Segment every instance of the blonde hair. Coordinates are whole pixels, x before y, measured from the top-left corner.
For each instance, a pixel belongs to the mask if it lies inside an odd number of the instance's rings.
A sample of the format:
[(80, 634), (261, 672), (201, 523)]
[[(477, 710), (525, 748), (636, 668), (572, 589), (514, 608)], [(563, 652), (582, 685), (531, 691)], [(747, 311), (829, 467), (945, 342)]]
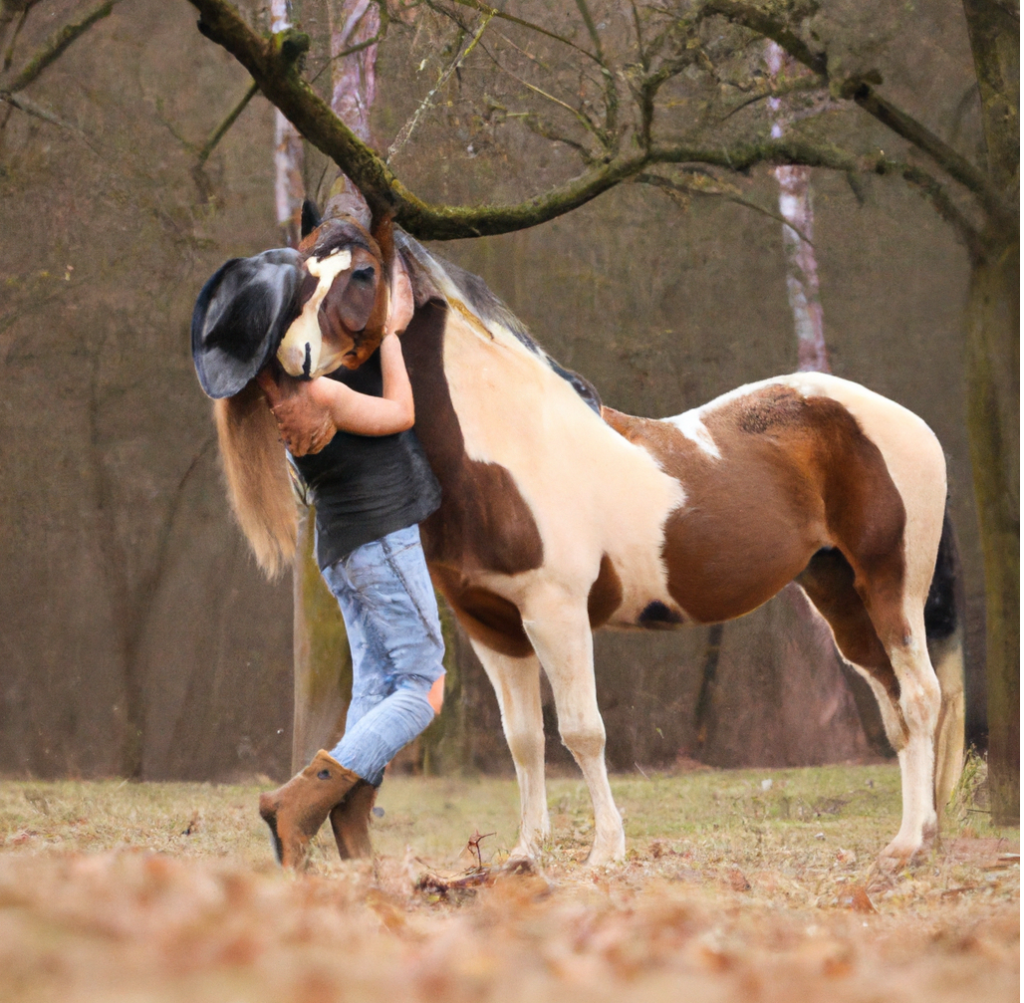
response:
[(273, 415), (262, 392), (255, 381), (251, 381), (238, 394), (215, 402), (214, 413), (220, 451), (228, 488), (228, 496), (234, 516), (248, 541), (260, 567), (269, 578), (275, 578), (294, 559), (298, 528), (298, 510), (286, 453)]

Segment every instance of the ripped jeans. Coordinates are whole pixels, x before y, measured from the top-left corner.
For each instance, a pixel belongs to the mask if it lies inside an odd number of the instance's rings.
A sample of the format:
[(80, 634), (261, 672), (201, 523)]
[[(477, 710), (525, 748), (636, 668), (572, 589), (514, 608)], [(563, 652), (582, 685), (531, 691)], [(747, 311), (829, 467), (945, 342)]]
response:
[(397, 752), (426, 728), (435, 715), (427, 696), (434, 682), (445, 674), (442, 662), (444, 647), (434, 590), (428, 572), (416, 524), (361, 546), (321, 573), (339, 604), (346, 626), (353, 665), (353, 684), (344, 737), (330, 753), (338, 762), (375, 786), (381, 783), (385, 766)]

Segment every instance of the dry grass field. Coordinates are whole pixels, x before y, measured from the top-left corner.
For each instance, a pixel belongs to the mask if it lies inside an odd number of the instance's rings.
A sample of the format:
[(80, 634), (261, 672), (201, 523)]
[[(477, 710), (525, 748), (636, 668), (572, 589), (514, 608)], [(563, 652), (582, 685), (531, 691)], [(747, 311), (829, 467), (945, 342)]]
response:
[[(898, 771), (891, 765), (768, 771), (709, 771), (612, 779), (626, 822), (629, 855), (623, 865), (592, 872), (581, 866), (592, 827), (585, 787), (576, 779), (553, 779), (548, 787), (554, 833), (537, 875), (501, 875), (498, 865), (515, 839), (517, 797), (514, 781), (393, 777), (382, 787), (375, 830), (376, 861), (341, 864), (322, 835), (309, 874), (294, 878), (277, 870), (255, 809), (259, 785), (0, 782), (0, 1000), (30, 1003), (121, 1001), (324, 1003), (331, 1001), (556, 1001), (881, 1001), (995, 1001), (1019, 999), (1019, 846), (1017, 830), (993, 831), (975, 796), (981, 769), (975, 763), (937, 849), (897, 875), (878, 872), (873, 859), (899, 824)], [(481, 858), (479, 863), (466, 842), (479, 832)]]

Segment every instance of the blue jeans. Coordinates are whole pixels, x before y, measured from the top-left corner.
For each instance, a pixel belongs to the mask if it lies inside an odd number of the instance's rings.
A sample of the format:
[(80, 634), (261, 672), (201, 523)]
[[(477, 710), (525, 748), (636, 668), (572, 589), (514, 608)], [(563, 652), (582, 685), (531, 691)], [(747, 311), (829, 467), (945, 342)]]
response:
[(344, 737), (330, 753), (338, 762), (375, 786), (381, 783), (385, 766), (399, 750), (423, 731), (435, 715), (427, 697), (434, 682), (445, 674), (442, 662), (444, 647), (435, 595), (428, 572), (416, 524), (360, 547), (321, 573), (339, 604), (346, 626), (353, 665), (353, 684)]

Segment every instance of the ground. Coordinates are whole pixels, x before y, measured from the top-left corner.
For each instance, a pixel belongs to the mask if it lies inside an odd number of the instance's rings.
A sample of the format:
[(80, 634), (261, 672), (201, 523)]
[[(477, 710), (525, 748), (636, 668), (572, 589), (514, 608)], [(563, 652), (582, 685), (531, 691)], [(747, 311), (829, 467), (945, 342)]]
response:
[[(873, 861), (899, 824), (899, 779), (895, 766), (879, 765), (789, 770), (709, 771), (613, 778), (612, 786), (625, 818), (628, 851), (625, 864), (590, 872), (581, 865), (593, 826), (585, 787), (575, 779), (552, 779), (548, 787), (554, 833), (536, 875), (493, 876), (515, 837), (518, 801), (514, 782), (500, 779), (390, 778), (382, 788), (374, 830), (377, 860), (342, 864), (322, 833), (309, 874), (295, 878), (277, 870), (255, 809), (259, 785), (0, 782), (0, 1000), (74, 1002), (99, 1000), (321, 1003), (337, 1000), (430, 1001), (726, 1001), (995, 1001), (1019, 999), (1019, 846), (1017, 830), (992, 830), (969, 782), (946, 819), (940, 847), (897, 874), (881, 873)], [(491, 832), (479, 841), (482, 869), (466, 841)]]

